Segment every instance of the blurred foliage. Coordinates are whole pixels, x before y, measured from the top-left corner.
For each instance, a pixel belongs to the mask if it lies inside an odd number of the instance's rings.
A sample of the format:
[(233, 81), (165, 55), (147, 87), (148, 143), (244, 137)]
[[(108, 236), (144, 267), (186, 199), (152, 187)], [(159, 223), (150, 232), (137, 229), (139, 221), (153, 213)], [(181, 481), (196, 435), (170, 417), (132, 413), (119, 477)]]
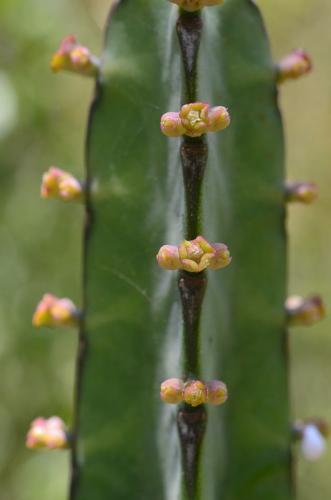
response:
[[(83, 215), (81, 206), (41, 200), (39, 196), (40, 177), (45, 169), (53, 164), (70, 170), (79, 177), (83, 176), (84, 138), (88, 108), (93, 89), (93, 82), (70, 75), (52, 75), (48, 67), (49, 58), (63, 36), (73, 32), (96, 53), (100, 52), (102, 41), (101, 30), (110, 2), (105, 0), (2, 0), (0, 4), (0, 275), (0, 353), (1, 373), (0, 396), (0, 496), (7, 500), (59, 500), (66, 497), (69, 458), (66, 452), (34, 453), (24, 448), (25, 434), (31, 420), (38, 415), (59, 414), (70, 423), (72, 416), (72, 401), (76, 346), (75, 334), (70, 331), (34, 330), (31, 325), (31, 318), (35, 305), (46, 290), (72, 299), (81, 304), (81, 250)], [(259, 0), (259, 4), (265, 16), (275, 58), (298, 46), (309, 49), (315, 62), (315, 72), (298, 83), (289, 83), (281, 89), (281, 104), (284, 114), (287, 142), (288, 177), (292, 179), (312, 180), (320, 185), (320, 199), (314, 207), (290, 206), (288, 226), (290, 238), (289, 269), (289, 288), (292, 293), (322, 292), (328, 305), (331, 301), (330, 256), (331, 232), (327, 230), (331, 212), (331, 197), (328, 190), (331, 183), (329, 125), (331, 94), (329, 82), (331, 37), (329, 26), (331, 4), (326, 0)], [(331, 354), (330, 317), (315, 327), (293, 329), (290, 336), (291, 384), (294, 417), (324, 416), (331, 422)], [(317, 464), (308, 464), (298, 459), (298, 500), (329, 500), (331, 492), (329, 473), (331, 462), (331, 445), (326, 455)]]

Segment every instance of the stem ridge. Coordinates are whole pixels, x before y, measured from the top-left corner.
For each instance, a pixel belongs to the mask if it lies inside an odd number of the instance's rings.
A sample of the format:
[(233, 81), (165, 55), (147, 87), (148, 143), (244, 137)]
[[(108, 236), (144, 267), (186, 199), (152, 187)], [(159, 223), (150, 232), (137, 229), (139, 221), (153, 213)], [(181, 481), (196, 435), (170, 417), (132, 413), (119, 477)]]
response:
[[(200, 371), (199, 362), (199, 330), (201, 310), (207, 284), (207, 277), (205, 272), (195, 274), (180, 270), (178, 278), (178, 285), (182, 306), (184, 329), (184, 366), (186, 379), (198, 377)], [(192, 138), (184, 135), (180, 150), (185, 193), (186, 211), (186, 238), (190, 240), (198, 236), (200, 228), (200, 202), (202, 185), (208, 157), (208, 146), (203, 137)], [(191, 500), (197, 499), (199, 459), (207, 422), (207, 411), (203, 405), (194, 408), (185, 404), (179, 408), (177, 415), (177, 426), (181, 446), (185, 488), (187, 497)], [(184, 82), (183, 89), (183, 96), (184, 104), (197, 101), (197, 63), (203, 25), (200, 13), (189, 13), (181, 11), (176, 28), (182, 56)]]

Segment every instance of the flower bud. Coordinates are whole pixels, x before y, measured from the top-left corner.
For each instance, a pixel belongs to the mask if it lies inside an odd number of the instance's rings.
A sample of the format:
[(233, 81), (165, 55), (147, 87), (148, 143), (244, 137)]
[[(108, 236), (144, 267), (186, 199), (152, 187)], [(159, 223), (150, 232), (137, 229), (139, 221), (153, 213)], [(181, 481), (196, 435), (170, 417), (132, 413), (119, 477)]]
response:
[(41, 197), (47, 199), (55, 198), (66, 201), (71, 201), (82, 200), (83, 192), (82, 186), (77, 179), (67, 172), (55, 167), (50, 167), (48, 171), (43, 175), (41, 187)]
[(161, 384), (160, 396), (162, 401), (169, 404), (175, 404), (180, 403), (183, 399), (183, 391), (184, 385), (181, 379), (173, 378), (165, 381)]
[(181, 136), (185, 134), (185, 130), (178, 112), (168, 112), (163, 114), (161, 118), (161, 130), (163, 134), (169, 137), (176, 137)]
[(51, 69), (55, 72), (63, 70), (77, 73), (86, 76), (94, 76), (97, 74), (99, 67), (99, 62), (96, 57), (92, 55), (88, 49), (78, 43), (75, 35), (69, 35), (63, 39), (58, 50), (54, 54), (51, 60)]
[(224, 0), (169, 0), (170, 2), (175, 4), (182, 8), (182, 9), (187, 11), (189, 12), (193, 12), (199, 10), (204, 7), (211, 6), (222, 5)]
[(48, 419), (44, 419), (42, 416), (32, 421), (31, 426), (26, 438), (26, 446), (31, 449), (45, 448), (52, 449), (63, 449), (68, 448), (68, 436), (64, 422), (58, 417), (52, 417)]
[(287, 80), (292, 79), (296, 79), (308, 73), (312, 70), (312, 62), (310, 56), (303, 50), (297, 49), (283, 58), (277, 65), (277, 80), (279, 84)]
[(180, 262), (178, 248), (172, 245), (163, 245), (160, 249), (156, 257), (159, 265), (161, 267), (168, 270), (175, 270), (180, 268), (181, 264)]
[(207, 398), (207, 390), (206, 386), (202, 381), (196, 380), (191, 380), (186, 382), (184, 386), (184, 390), (183, 397), (185, 402), (193, 407), (198, 406), (206, 402)]
[(227, 246), (225, 244), (219, 243), (214, 243), (216, 244), (212, 244), (212, 245), (214, 252), (212, 257), (210, 260), (209, 264), (209, 268), (215, 270), (223, 268), (227, 266), (231, 263), (232, 257), (231, 259), (230, 253)]
[(311, 297), (305, 298), (298, 296), (290, 296), (286, 301), (285, 306), (288, 317), (288, 324), (291, 326), (295, 326), (299, 325), (308, 326), (315, 323), (324, 318), (326, 313), (325, 306), (321, 297), (316, 295)]
[(225, 403), (228, 398), (228, 393), (226, 384), (224, 382), (217, 380), (213, 380), (211, 381), (206, 383), (207, 395), (207, 400), (206, 398), (207, 403), (214, 405), (221, 405)]
[(70, 299), (64, 298), (59, 298), (51, 294), (45, 294), (39, 303), (33, 315), (32, 324), (37, 327), (46, 326), (50, 327), (67, 326), (77, 326), (79, 323), (79, 311)]
[(326, 442), (318, 427), (313, 424), (306, 424), (302, 432), (301, 445), (301, 451), (304, 458), (309, 461), (315, 461), (319, 459), (324, 453), (326, 448)]
[(190, 137), (199, 137), (208, 132), (215, 132), (225, 129), (230, 123), (230, 116), (226, 108), (222, 106), (210, 107), (207, 103), (199, 102), (184, 104), (179, 113), (175, 112), (168, 112), (161, 116), (161, 131), (166, 135), (170, 137), (176, 137), (182, 135), (186, 135)]
[(285, 194), (287, 202), (298, 202), (306, 204), (311, 204), (317, 199), (318, 195), (318, 189), (317, 185), (313, 183), (299, 182), (287, 182), (285, 186)]
[(209, 120), (208, 128), (208, 132), (215, 132), (220, 131), (224, 129), (230, 125), (230, 116), (226, 107), (220, 106), (210, 108), (208, 116)]
[(183, 105), (179, 114), (184, 128), (185, 128), (185, 134), (191, 137), (198, 137), (207, 132), (209, 121), (208, 115), (209, 109), (209, 105), (205, 103), (200, 102), (196, 102)]
[(157, 255), (157, 260), (160, 266), (166, 269), (171, 270), (181, 269), (193, 273), (201, 272), (208, 267), (215, 270), (225, 267), (231, 263), (231, 257), (228, 249), (225, 244), (219, 243), (211, 244), (201, 236), (199, 236), (195, 239), (190, 241), (185, 240), (177, 247), (170, 245), (165, 245), (161, 247)]

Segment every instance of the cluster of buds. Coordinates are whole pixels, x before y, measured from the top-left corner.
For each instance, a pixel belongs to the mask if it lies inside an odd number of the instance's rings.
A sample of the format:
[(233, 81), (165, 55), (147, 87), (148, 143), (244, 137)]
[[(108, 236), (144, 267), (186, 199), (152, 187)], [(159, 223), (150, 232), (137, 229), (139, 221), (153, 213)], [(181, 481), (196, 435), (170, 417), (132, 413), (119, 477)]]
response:
[(156, 258), (160, 267), (169, 270), (177, 270), (181, 269), (186, 271), (195, 273), (200, 272), (207, 268), (215, 270), (223, 268), (229, 265), (231, 261), (231, 257), (227, 246), (222, 243), (215, 243), (211, 244), (200, 235), (195, 239), (190, 241), (184, 240), (179, 246), (167, 245), (162, 246), (159, 251)]
[(299, 296), (290, 296), (286, 301), (285, 306), (288, 318), (288, 324), (291, 326), (308, 326), (315, 323), (324, 318), (326, 313), (325, 306), (321, 297), (316, 295), (306, 298)]
[(316, 461), (322, 456), (326, 448), (326, 443), (325, 439), (329, 436), (330, 430), (328, 424), (323, 420), (313, 418), (305, 421), (301, 420), (296, 421), (293, 428), (294, 439), (300, 441), (302, 457), (309, 461)]
[(31, 449), (47, 448), (50, 449), (63, 449), (68, 448), (68, 434), (64, 422), (58, 417), (55, 416), (48, 419), (41, 417), (37, 418), (32, 422), (26, 438), (26, 446)]
[(161, 384), (160, 395), (162, 401), (169, 404), (176, 404), (183, 402), (193, 407), (206, 403), (213, 405), (221, 405), (227, 400), (228, 396), (227, 387), (222, 381), (214, 380), (209, 382), (205, 382), (198, 380), (189, 380), (184, 383), (181, 379), (173, 378), (165, 381)]
[(312, 70), (312, 62), (310, 56), (303, 50), (297, 49), (283, 58), (277, 65), (277, 80), (279, 84), (287, 80), (292, 79), (296, 79), (308, 73)]
[(73, 302), (67, 298), (59, 298), (51, 294), (45, 294), (37, 306), (32, 319), (32, 324), (37, 327), (47, 326), (47, 327), (70, 326), (77, 326), (79, 322), (80, 314)]
[(97, 74), (99, 67), (99, 62), (97, 58), (90, 53), (89, 49), (83, 46), (78, 43), (75, 35), (69, 35), (63, 39), (58, 50), (54, 53), (50, 63), (52, 71), (57, 72), (63, 70), (80, 74), (84, 76), (94, 76)]
[(50, 167), (48, 171), (42, 176), (41, 193), (41, 197), (47, 199), (54, 198), (66, 201), (78, 201), (82, 200), (83, 194), (83, 189), (81, 183), (73, 176), (71, 174), (56, 167)]
[(211, 6), (215, 6), (223, 4), (224, 0), (169, 0), (170, 2), (175, 4), (182, 8), (184, 10), (191, 12), (197, 11), (204, 7)]
[(318, 189), (317, 185), (313, 183), (301, 182), (287, 182), (285, 188), (285, 193), (286, 201), (291, 202), (298, 202), (306, 204), (310, 204), (314, 202), (317, 198), (318, 194)]
[(208, 132), (214, 132), (221, 131), (230, 125), (230, 116), (226, 108), (222, 106), (212, 107), (206, 103), (199, 102), (182, 105), (180, 112), (168, 112), (161, 116), (161, 130), (163, 134), (169, 137), (176, 137), (184, 135), (192, 137), (198, 137)]

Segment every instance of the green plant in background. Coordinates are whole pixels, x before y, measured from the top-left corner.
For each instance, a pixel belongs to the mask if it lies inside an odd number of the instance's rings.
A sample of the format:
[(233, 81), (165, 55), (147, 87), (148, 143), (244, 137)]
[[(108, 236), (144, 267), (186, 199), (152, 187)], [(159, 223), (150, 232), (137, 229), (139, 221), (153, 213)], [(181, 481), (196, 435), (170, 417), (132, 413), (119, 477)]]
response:
[(276, 84), (310, 71), (310, 60), (303, 51), (295, 51), (275, 68), (271, 60), (268, 44), (257, 6), (246, 0), (208, 1), (174, 1), (180, 9), (163, 0), (114, 1), (108, 25), (102, 64), (71, 36), (66, 38), (52, 60), (52, 67), (97, 77), (96, 97), (91, 108), (87, 140), (87, 179), (83, 184), (55, 166), (43, 176), (42, 196), (83, 200), (85, 208), (83, 315), (69, 300), (46, 294), (33, 316), (36, 326), (76, 325), (80, 326), (74, 426), (70, 434), (58, 418), (35, 420), (26, 440), (29, 447), (72, 448), (71, 499), (137, 498), (146, 499), (293, 499), (291, 444), (293, 436), (299, 438), (307, 458), (316, 458), (324, 448), (325, 423), (315, 419), (296, 423), (291, 430), (288, 396), (287, 324), (311, 324), (325, 315), (320, 297), (286, 299), (286, 240), (284, 227), (285, 201), (313, 201), (317, 188), (309, 183), (285, 184), (283, 133), (277, 102)]

